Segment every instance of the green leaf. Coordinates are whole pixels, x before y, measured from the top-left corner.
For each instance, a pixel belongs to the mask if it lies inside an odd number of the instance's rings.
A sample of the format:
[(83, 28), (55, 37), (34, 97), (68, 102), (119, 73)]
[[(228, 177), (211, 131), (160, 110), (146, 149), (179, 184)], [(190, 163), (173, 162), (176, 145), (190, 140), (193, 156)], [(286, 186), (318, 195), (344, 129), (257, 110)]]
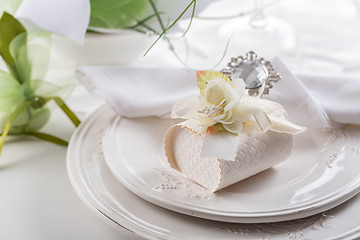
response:
[(29, 102), (25, 102), (18, 106), (17, 109), (10, 115), (5, 124), (4, 130), (2, 132), (0, 142), (0, 155), (2, 150), (2, 149), (5, 142), (5, 139), (11, 129), (11, 127), (14, 121), (19, 115), (19, 114), (23, 112), (23, 110), (27, 108), (27, 106), (31, 103)]
[[(19, 105), (20, 103), (24, 101), (23, 92), (22, 94), (21, 84), (9, 73), (0, 70), (0, 90), (1, 88), (0, 95), (0, 112), (2, 116), (11, 114), (12, 111), (14, 111), (15, 106)], [(0, 125), (1, 127), (1, 122)]]
[(15, 37), (22, 33), (26, 31), (22, 24), (11, 15), (6, 12), (5, 11), (0, 19), (0, 54), (1, 56), (4, 60), (12, 69), (13, 72), (14, 70), (14, 60), (10, 53), (9, 46), (10, 48), (10, 44)]
[(36, 109), (32, 108), (29, 108), (30, 114), (31, 115), (29, 120), (26, 125), (26, 131), (36, 131), (40, 129), (47, 123), (50, 118), (51, 112), (48, 107), (44, 107)]
[(23, 133), (29, 131), (36, 131), (43, 127), (46, 124), (50, 117), (51, 112), (50, 111), (47, 107), (38, 108), (36, 109), (32, 107), (34, 101), (30, 101), (30, 105), (20, 113), (19, 114), (15, 120), (13, 121), (10, 132), (12, 134), (18, 134)]
[(26, 132), (25, 134), (32, 136), (33, 136), (42, 140), (50, 142), (56, 144), (64, 146), (68, 146), (68, 142), (55, 136), (49, 134), (38, 132)]
[[(55, 50), (51, 55), (52, 45), (52, 40), (51, 33), (47, 31), (39, 29), (33, 29), (28, 31), (27, 35), (26, 44), (26, 55), (28, 59), (28, 63), (31, 69), (30, 74), (28, 78), (32, 81), (35, 79), (39, 79), (44, 80), (48, 71), (50, 67), (49, 64), (51, 60), (57, 57), (57, 53)], [(57, 50), (57, 47), (52, 49)]]
[(133, 24), (144, 16), (148, 7), (148, 3), (147, 0), (90, 0), (91, 8), (91, 13), (89, 26), (93, 27), (106, 28), (117, 28), (119, 29), (128, 27)]
[(12, 66), (13, 70), (12, 72), (17, 79), (21, 84), (24, 84), (29, 85), (31, 74), (31, 65), (29, 61), (28, 55), (27, 44), (27, 34), (28, 33), (25, 32), (18, 34), (11, 42), (9, 46), (9, 51), (14, 62), (13, 62)]
[(70, 119), (77, 128), (79, 126), (81, 122), (75, 114), (75, 113), (71, 111), (71, 110), (60, 97), (49, 97), (51, 98), (47, 98), (46, 101), (52, 100), (56, 101), (55, 102), (63, 111)]
[[(21, 136), (23, 135), (32, 136), (45, 141), (63, 146), (68, 146), (68, 142), (55, 136), (45, 133), (40, 132), (36, 132), (28, 131), (29, 132), (13, 133), (9, 133), (6, 135), (11, 136)], [(0, 137), (2, 137), (2, 134), (0, 134)]]

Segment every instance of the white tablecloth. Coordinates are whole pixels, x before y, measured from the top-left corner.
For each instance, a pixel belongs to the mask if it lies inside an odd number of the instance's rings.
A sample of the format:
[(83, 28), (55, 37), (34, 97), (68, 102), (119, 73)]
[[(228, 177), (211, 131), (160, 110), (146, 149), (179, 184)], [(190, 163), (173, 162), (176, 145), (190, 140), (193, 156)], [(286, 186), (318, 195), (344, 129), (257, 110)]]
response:
[[(57, 239), (126, 239), (118, 229), (114, 229), (101, 219), (96, 216), (82, 203), (69, 182), (66, 170), (66, 148), (30, 138), (8, 138), (0, 160), (0, 239), (22, 239), (26, 240)], [(285, 54), (283, 58), (293, 70), (360, 74), (360, 17), (359, 9), (355, 9), (355, 1), (299, 0), (295, 1), (287, 1), (273, 7), (267, 11), (267, 15), (280, 17), (288, 20), (296, 28), (301, 44), (300, 55)], [(195, 21), (189, 35), (189, 40), (193, 42), (190, 65), (195, 67), (194, 63), (196, 59), (205, 59), (211, 55), (211, 41), (206, 39), (209, 43), (210, 49), (206, 49), (206, 44), (202, 45), (199, 40), (206, 35), (201, 34), (200, 30), (205, 32), (218, 26), (221, 22)], [(168, 50), (166, 42), (160, 41), (151, 51), (147, 57), (131, 64), (138, 66), (182, 66)], [(68, 100), (69, 104), (79, 115), (83, 119), (102, 102), (89, 95), (82, 87), (78, 87), (74, 95)], [(43, 131), (50, 131), (56, 135), (69, 139), (75, 129), (61, 112), (56, 110), (51, 120)], [(235, 9), (247, 9), (249, 4), (244, 1), (228, 0), (228, 4), (235, 4), (229, 9), (228, 5), (223, 5), (223, 13), (229, 12)], [(208, 13), (221, 15), (220, 6), (214, 9), (210, 9)], [(241, 53), (228, 52), (226, 60), (230, 57)], [(220, 48), (225, 46), (218, 42)]]

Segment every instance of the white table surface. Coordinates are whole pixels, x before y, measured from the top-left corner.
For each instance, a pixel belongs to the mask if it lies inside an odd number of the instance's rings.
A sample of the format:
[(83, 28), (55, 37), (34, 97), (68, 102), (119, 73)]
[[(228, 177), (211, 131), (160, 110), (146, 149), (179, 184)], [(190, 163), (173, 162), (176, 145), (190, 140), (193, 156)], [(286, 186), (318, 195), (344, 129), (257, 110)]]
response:
[[(127, 239), (119, 229), (115, 229), (90, 211), (82, 202), (73, 189), (69, 181), (66, 170), (66, 147), (59, 146), (31, 138), (8, 138), (0, 159), (0, 239), (24, 239), (28, 240), (51, 239)], [(292, 23), (300, 36), (302, 51), (300, 58), (284, 55), (291, 69), (301, 71), (321, 71), (355, 74), (360, 74), (360, 14), (355, 7), (356, 1), (350, 0), (342, 1), (309, 0), (305, 1), (289, 1), (269, 10), (268, 14), (282, 17)], [(104, 102), (90, 95), (79, 85), (68, 101), (69, 106), (83, 119)], [(181, 66), (168, 50), (165, 42), (160, 42), (150, 53), (147, 57), (126, 65), (147, 66)], [(75, 129), (67, 118), (59, 110), (55, 110), (50, 121), (43, 130), (64, 138), (69, 139)], [(211, 23), (195, 22), (189, 36), (190, 41), (199, 38), (200, 33), (196, 35), (200, 25), (211, 28)], [(194, 44), (194, 48), (203, 51), (205, 47)], [(206, 59), (206, 53), (211, 53), (211, 46), (203, 52)], [(224, 8), (223, 12), (230, 11), (234, 8)], [(235, 54), (228, 52), (226, 59)], [(217, 10), (211, 9), (207, 13), (213, 13)]]

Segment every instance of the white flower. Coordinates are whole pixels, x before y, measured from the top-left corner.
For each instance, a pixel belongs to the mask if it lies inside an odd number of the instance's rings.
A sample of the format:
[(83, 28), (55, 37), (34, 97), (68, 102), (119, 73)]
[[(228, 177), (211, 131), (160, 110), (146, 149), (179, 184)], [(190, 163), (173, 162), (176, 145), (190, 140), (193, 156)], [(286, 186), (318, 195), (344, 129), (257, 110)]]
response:
[(200, 90), (201, 97), (185, 99), (176, 103), (173, 108), (172, 117), (177, 118), (181, 118), (195, 121), (195, 125), (211, 133), (216, 132), (219, 125), (228, 132), (237, 134), (242, 132), (244, 123), (247, 123), (249, 127), (254, 127), (263, 133), (271, 129), (274, 131), (295, 134), (303, 131), (305, 129), (289, 122), (285, 118), (285, 111), (280, 104), (256, 97), (249, 96), (242, 79), (233, 79), (232, 81), (226, 76), (220, 73), (209, 71), (199, 71), (197, 74), (197, 84)]
[(251, 110), (242, 99), (242, 98), (247, 96), (247, 92), (244, 83), (242, 79), (236, 79), (229, 83), (224, 79), (220, 77), (216, 77), (207, 83), (205, 94), (199, 98), (201, 109), (197, 112), (202, 115), (200, 119), (205, 122), (210, 122), (214, 124), (219, 123), (228, 131), (232, 133), (240, 133), (242, 129), (243, 123), (250, 120), (252, 116), (252, 112)]

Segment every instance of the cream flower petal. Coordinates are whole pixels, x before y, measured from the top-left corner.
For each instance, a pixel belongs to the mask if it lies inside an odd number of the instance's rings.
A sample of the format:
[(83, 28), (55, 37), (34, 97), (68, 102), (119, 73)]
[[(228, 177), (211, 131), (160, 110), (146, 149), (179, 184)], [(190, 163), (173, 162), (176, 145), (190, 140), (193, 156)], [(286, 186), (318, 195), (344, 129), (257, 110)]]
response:
[(224, 88), (222, 83), (218, 81), (212, 81), (210, 82), (209, 82), (205, 92), (206, 100), (212, 104), (214, 105), (218, 105), (224, 98), (225, 100), (224, 92)]
[(223, 118), (224, 121), (226, 121), (230, 119), (232, 115), (232, 111), (227, 111), (226, 110), (225, 115)]
[(237, 94), (240, 98), (243, 97), (248, 96), (247, 91), (245, 89), (245, 81), (244, 83), (243, 79), (237, 78), (238, 79), (233, 79), (232, 81), (234, 86), (234, 90), (236, 90)]
[(221, 113), (216, 115), (211, 116), (210, 118), (216, 121), (220, 121), (222, 119), (226, 116), (226, 113), (224, 112)]
[(225, 111), (227, 112), (232, 110), (235, 106), (236, 105), (237, 105), (239, 101), (230, 99), (228, 100), (227, 98), (227, 103), (225, 107), (224, 106), (224, 111)]
[(218, 123), (225, 124), (231, 124), (235, 122), (236, 121), (234, 121), (230, 119), (228, 120), (219, 120)]
[(241, 132), (243, 127), (243, 123), (240, 121), (234, 121), (233, 123), (229, 124), (222, 124), (225, 129), (230, 132), (236, 134)]
[(234, 107), (232, 115), (232, 118), (237, 119), (243, 122), (250, 120), (252, 116), (253, 112), (247, 105), (240, 102), (236, 107)]

